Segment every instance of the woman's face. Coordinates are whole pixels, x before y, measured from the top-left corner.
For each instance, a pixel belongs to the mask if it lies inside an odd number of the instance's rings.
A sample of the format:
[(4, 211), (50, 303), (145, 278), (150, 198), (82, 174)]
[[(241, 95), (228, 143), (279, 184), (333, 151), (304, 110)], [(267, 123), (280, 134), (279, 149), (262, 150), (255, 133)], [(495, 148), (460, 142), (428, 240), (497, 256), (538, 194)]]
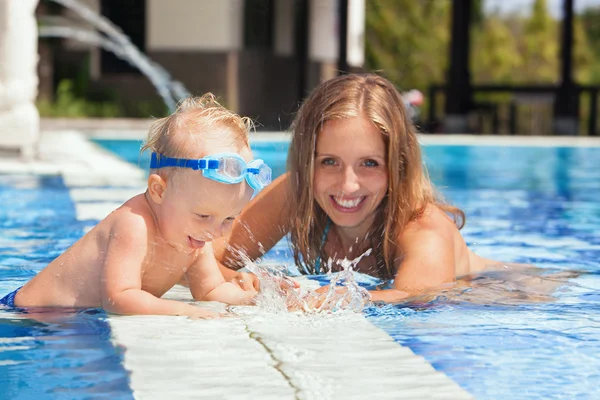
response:
[(365, 234), (374, 220), (377, 208), (386, 194), (388, 187), (388, 168), (386, 164), (386, 149), (382, 134), (372, 122), (361, 116), (326, 122), (317, 136), (314, 181), (314, 195), (317, 202), (337, 226), (345, 228), (358, 228), (357, 234)]

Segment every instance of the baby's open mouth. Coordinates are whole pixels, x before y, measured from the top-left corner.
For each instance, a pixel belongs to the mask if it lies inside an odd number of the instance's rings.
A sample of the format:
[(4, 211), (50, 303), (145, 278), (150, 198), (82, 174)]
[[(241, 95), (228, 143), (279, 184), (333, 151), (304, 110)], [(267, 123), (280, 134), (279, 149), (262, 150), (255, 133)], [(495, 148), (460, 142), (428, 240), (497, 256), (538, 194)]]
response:
[(202, 248), (205, 244), (206, 242), (195, 239), (190, 236), (188, 236), (188, 242), (190, 247), (194, 249), (198, 249)]

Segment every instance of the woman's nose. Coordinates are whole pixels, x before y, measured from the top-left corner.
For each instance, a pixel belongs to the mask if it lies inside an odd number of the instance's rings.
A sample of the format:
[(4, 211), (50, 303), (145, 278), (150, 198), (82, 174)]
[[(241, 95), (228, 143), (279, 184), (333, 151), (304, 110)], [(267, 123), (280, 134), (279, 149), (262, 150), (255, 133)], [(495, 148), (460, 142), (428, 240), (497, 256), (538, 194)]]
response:
[(360, 187), (358, 175), (355, 172), (353, 168), (349, 167), (344, 170), (343, 174), (342, 191), (347, 194), (355, 193)]

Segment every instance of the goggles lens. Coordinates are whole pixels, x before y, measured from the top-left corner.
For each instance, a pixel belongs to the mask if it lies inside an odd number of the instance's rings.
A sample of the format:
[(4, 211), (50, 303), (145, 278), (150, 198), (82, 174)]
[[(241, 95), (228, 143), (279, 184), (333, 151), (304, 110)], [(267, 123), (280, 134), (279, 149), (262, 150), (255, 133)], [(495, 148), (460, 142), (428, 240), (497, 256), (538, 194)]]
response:
[[(259, 166), (258, 170), (258, 174), (255, 175), (256, 179), (261, 186), (262, 186), (261, 189), (271, 183), (271, 176), (272, 172), (270, 167), (268, 167), (264, 162)], [(262, 163), (262, 160), (258, 160), (261, 161)]]
[(230, 157), (220, 157), (219, 162), (218, 173), (233, 179), (241, 179), (246, 172), (246, 167), (245, 162), (241, 159)]

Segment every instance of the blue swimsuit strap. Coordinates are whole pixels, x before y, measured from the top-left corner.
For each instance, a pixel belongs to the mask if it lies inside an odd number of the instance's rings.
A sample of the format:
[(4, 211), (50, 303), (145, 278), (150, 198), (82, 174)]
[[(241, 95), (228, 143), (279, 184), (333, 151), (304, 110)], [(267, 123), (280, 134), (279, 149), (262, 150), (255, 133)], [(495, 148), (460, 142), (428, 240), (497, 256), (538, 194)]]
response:
[[(326, 226), (325, 226), (322, 237), (321, 244), (319, 251), (321, 251), (323, 248), (328, 235), (329, 231), (331, 227), (331, 221), (328, 217), (327, 219)], [(320, 274), (321, 264), (321, 259), (320, 257), (316, 259), (315, 265), (315, 269), (317, 274)]]

